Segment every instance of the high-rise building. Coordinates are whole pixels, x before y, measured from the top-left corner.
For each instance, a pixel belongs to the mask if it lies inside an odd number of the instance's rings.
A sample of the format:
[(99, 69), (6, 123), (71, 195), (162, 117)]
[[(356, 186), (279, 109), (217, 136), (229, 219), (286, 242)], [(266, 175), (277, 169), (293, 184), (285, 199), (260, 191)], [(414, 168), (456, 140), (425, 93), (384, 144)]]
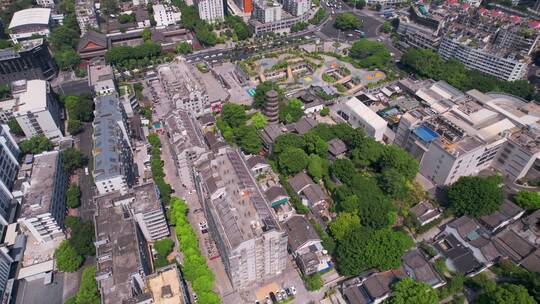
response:
[(62, 129), (63, 125), (60, 116), (60, 108), (51, 91), (50, 85), (47, 81), (41, 80), (32, 80), (26, 81), (22, 80), (12, 84), (12, 94), (18, 99), (13, 109), (13, 115), (19, 124), (24, 133), (28, 138), (37, 135), (43, 135), (52, 140), (58, 140), (63, 138)]
[(275, 1), (268, 1), (258, 0), (254, 2), (254, 6), (252, 14), (252, 18), (262, 23), (269, 23), (279, 21), (282, 19), (282, 6), (279, 2)]
[(268, 120), (268, 123), (277, 123), (279, 120), (279, 107), (278, 94), (275, 90), (271, 90), (266, 93), (266, 98), (265, 109), (264, 113)]
[(224, 7), (223, 0), (198, 0), (196, 2), (198, 9), (200, 18), (206, 21), (211, 24), (217, 22), (224, 20)]
[(0, 125), (0, 236), (4, 228), (4, 227), (10, 223), (13, 204), (14, 199), (12, 193), (13, 185), (16, 178), (19, 167), (18, 156), (19, 158), (20, 151), (15, 141), (9, 132), (9, 127), (6, 125)]
[(308, 13), (311, 7), (311, 0), (284, 0), (283, 3), (283, 9), (284, 9), (291, 14), (295, 16), (300, 16), (304, 14)]
[(11, 271), (11, 267), (14, 261), (14, 260), (9, 253), (9, 249), (3, 244), (1, 245), (0, 246), (0, 295), (3, 295), (5, 290), (8, 279)]
[(136, 175), (133, 163), (133, 156), (128, 134), (128, 130), (127, 118), (118, 98), (114, 93), (110, 95), (102, 95), (95, 98), (94, 123), (93, 121), (94, 131), (93, 137), (94, 145), (93, 155), (94, 157), (94, 167), (93, 174), (97, 190), (101, 194), (106, 194), (110, 192), (120, 191), (123, 194), (127, 193), (128, 189), (132, 187), (135, 182)]
[(160, 4), (156, 4), (152, 6), (154, 15), (154, 18), (156, 22), (156, 26), (160, 27), (164, 27), (175, 24), (181, 20), (181, 14), (179, 10), (176, 6)]
[(0, 50), (0, 84), (9, 84), (12, 82), (20, 80), (28, 80), (37, 79), (50, 80), (57, 74), (57, 68), (51, 55), (49, 49), (42, 38), (22, 41), (18, 44), (18, 49), (12, 48)]
[(61, 155), (59, 151), (49, 151), (34, 156), (33, 163), (24, 175), (30, 177), (23, 182), (21, 189), (23, 195), (22, 199), (20, 216), (18, 222), (40, 243), (48, 242), (58, 237), (63, 237), (64, 220), (66, 215), (66, 192), (68, 184), (68, 176), (61, 166)]
[(283, 272), (286, 267), (287, 258), (287, 235), (280, 227), (270, 208), (269, 204), (247, 166), (240, 152), (229, 147), (219, 149), (214, 159), (201, 165), (198, 169), (200, 173), (196, 180), (200, 182), (198, 189), (204, 200), (204, 207), (208, 216), (208, 224), (220, 253), (228, 275), (234, 287), (238, 289), (244, 289), (256, 282), (271, 278)]

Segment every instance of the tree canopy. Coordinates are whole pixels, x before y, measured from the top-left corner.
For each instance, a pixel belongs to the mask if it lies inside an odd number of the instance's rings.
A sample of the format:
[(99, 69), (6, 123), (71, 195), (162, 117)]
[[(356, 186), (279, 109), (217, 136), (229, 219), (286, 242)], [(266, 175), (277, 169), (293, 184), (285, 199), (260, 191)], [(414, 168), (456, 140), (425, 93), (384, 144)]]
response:
[(345, 212), (340, 212), (335, 220), (330, 222), (328, 226), (330, 231), (330, 232), (336, 241), (342, 241), (346, 236), (348, 234), (355, 229), (360, 226), (360, 219), (357, 214), (353, 213)]
[(421, 281), (416, 281), (408, 277), (401, 280), (397, 283), (392, 286), (393, 294), (389, 300), (389, 304), (438, 304), (439, 302), (437, 291), (435, 290), (429, 285)]
[(346, 31), (347, 30), (357, 29), (361, 27), (362, 23), (358, 17), (352, 13), (350, 12), (345, 12), (347, 13), (342, 13), (337, 15), (335, 19), (334, 27), (338, 28), (338, 29)]
[(262, 147), (262, 142), (259, 136), (255, 127), (251, 125), (250, 126), (244, 125), (234, 129), (233, 133), (235, 140), (241, 148), (246, 154), (257, 154), (261, 151)]
[(95, 247), (94, 242), (95, 238), (95, 234), (93, 222), (89, 220), (82, 222), (80, 221), (76, 224), (71, 226), (71, 236), (69, 240), (70, 244), (77, 253), (82, 256), (91, 256), (95, 255)]
[(271, 90), (273, 89), (277, 91), (278, 93), (278, 99), (281, 101), (285, 100), (284, 99), (284, 94), (282, 89), (280, 89), (278, 84), (272, 81), (264, 81), (257, 86), (254, 94), (253, 99), (252, 107), (260, 109), (265, 107), (264, 106), (266, 101), (266, 93)]
[(8, 125), (12, 133), (18, 136), (24, 136), (24, 132), (15, 118), (10, 118), (8, 122)]
[(67, 206), (70, 208), (75, 208), (79, 207), (80, 203), (80, 198), (81, 194), (79, 186), (75, 184), (71, 184), (68, 189), (67, 192), (66, 196)]
[(267, 120), (266, 116), (265, 116), (259, 112), (253, 114), (250, 119), (253, 127), (258, 130), (263, 129), (266, 125), (268, 121)]
[(100, 304), (100, 296), (97, 283), (95, 279), (96, 266), (91, 266), (84, 269), (81, 280), (80, 286), (76, 296), (76, 304)]
[(282, 172), (288, 175), (293, 175), (298, 173), (307, 167), (309, 160), (308, 155), (302, 150), (298, 148), (288, 148), (279, 155), (278, 160), (279, 166)]
[(315, 154), (311, 154), (310, 156), (309, 154), (309, 160), (308, 164), (307, 169), (308, 174), (312, 177), (315, 182), (319, 182), (323, 177), (328, 175), (329, 173), (329, 165), (327, 160)]
[(61, 157), (61, 164), (63, 169), (70, 174), (74, 172), (77, 169), (84, 167), (88, 163), (88, 159), (80, 150), (71, 147), (64, 150), (60, 153)]
[(401, 266), (401, 258), (407, 249), (411, 248), (414, 244), (413, 240), (404, 232), (387, 229), (374, 230), (359, 226), (350, 233), (346, 234), (342, 241), (338, 242), (336, 254), (337, 263), (340, 274), (345, 275), (356, 275), (369, 268), (375, 267), (383, 271)]
[(360, 65), (367, 68), (382, 67), (391, 59), (390, 53), (387, 48), (383, 43), (362, 38), (355, 42), (349, 50), (349, 56), (357, 60)]
[(305, 145), (304, 139), (300, 135), (293, 133), (284, 133), (286, 134), (279, 135), (274, 142), (273, 147), (273, 151), (275, 154), (279, 154), (286, 150), (288, 148), (295, 148), (304, 149)]
[(309, 132), (304, 135), (305, 147), (305, 149), (308, 154), (315, 154), (321, 157), (326, 159), (328, 151), (328, 144), (315, 133), (311, 132)]
[(451, 208), (459, 215), (469, 215), (477, 217), (488, 215), (498, 210), (503, 200), (503, 191), (500, 186), (502, 179), (500, 176), (489, 176), (485, 177), (481, 176), (464, 176), (459, 178), (459, 180), (447, 188), (447, 194)]
[(222, 108), (221, 113), (221, 117), (230, 127), (235, 128), (245, 124), (247, 118), (244, 107), (240, 105), (231, 103), (226, 103)]
[(18, 144), (23, 154), (27, 154), (29, 153), (34, 154), (38, 154), (42, 152), (52, 150), (53, 145), (49, 139), (44, 135), (36, 135), (28, 139), (22, 141)]
[(525, 190), (520, 190), (514, 197), (513, 199), (516, 204), (525, 209), (530, 210), (534, 210), (540, 208), (540, 195), (538, 192)]
[(281, 103), (279, 109), (279, 120), (284, 123), (289, 124), (297, 121), (304, 115), (303, 104), (299, 99), (294, 98), (286, 102)]
[(477, 303), (482, 304), (535, 304), (536, 302), (534, 298), (530, 296), (526, 288), (520, 285), (504, 283), (496, 286), (495, 290), (490, 291), (486, 291), (478, 297)]
[(70, 244), (67, 240), (63, 240), (60, 244), (56, 249), (54, 253), (54, 256), (56, 260), (56, 265), (58, 269), (63, 272), (73, 272), (77, 270), (83, 261), (83, 257), (79, 255), (76, 251)]

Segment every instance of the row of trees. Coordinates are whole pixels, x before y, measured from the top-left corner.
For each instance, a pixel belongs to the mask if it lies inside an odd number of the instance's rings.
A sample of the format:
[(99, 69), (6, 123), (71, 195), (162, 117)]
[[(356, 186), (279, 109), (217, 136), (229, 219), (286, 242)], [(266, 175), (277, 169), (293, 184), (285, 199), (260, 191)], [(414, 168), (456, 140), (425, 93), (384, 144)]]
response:
[(61, 242), (61, 243), (56, 249), (54, 255), (58, 270), (65, 272), (74, 272), (81, 266), (86, 256), (92, 256), (95, 254), (94, 237), (94, 230), (93, 223), (90, 221), (81, 222), (78, 217), (66, 216), (65, 224), (69, 231), (70, 238)]
[(113, 47), (105, 53), (105, 58), (108, 63), (119, 65), (125, 65), (131, 60), (136, 60), (146, 58), (154, 58), (161, 55), (162, 51), (161, 47), (158, 43), (148, 40), (137, 46), (126, 46), (128, 45), (115, 46)]
[(165, 175), (164, 168), (164, 163), (161, 157), (161, 143), (159, 137), (156, 133), (152, 133), (148, 135), (148, 140), (151, 146), (150, 156), (151, 155), (150, 165), (155, 184), (156, 184), (159, 190), (161, 198), (164, 204), (168, 205), (171, 200), (172, 187), (164, 180)]
[(54, 57), (60, 69), (66, 70), (73, 69), (80, 63), (80, 57), (76, 50), (80, 34), (80, 30), (76, 20), (75, 5), (74, 0), (63, 0), (59, 5), (59, 9), (65, 16), (63, 25), (54, 27), (49, 36), (48, 40), (54, 52)]
[(245, 40), (251, 37), (253, 33), (252, 32), (251, 28), (243, 21), (241, 17), (237, 16), (232, 16), (232, 15), (226, 17), (226, 23), (229, 27), (233, 29), (234, 33), (233, 34), (233, 40)]
[(83, 122), (92, 122), (93, 118), (94, 104), (92, 95), (88, 93), (84, 93), (78, 96), (74, 95), (66, 96), (61, 99), (68, 113), (68, 131), (71, 135), (75, 135), (83, 131), (84, 127)]
[(171, 201), (171, 223), (176, 226), (175, 231), (179, 242), (180, 248), (184, 255), (183, 266), (182, 268), (185, 278), (190, 282), (194, 292), (198, 295), (199, 302), (210, 304), (221, 303), (219, 296), (212, 290), (214, 283), (214, 276), (212, 271), (206, 263), (205, 257), (201, 254), (197, 237), (192, 227), (187, 218), (188, 207), (186, 203), (179, 198), (173, 197)]
[(96, 267), (94, 266), (89, 267), (85, 268), (82, 274), (81, 281), (79, 288), (75, 296), (66, 300), (65, 304), (100, 304), (100, 296), (97, 283), (95, 279)]
[(506, 81), (500, 80), (493, 76), (479, 72), (480, 71), (466, 69), (464, 65), (458, 61), (454, 59), (446, 61), (433, 51), (428, 49), (415, 49), (413, 48), (406, 51), (401, 58), (401, 62), (405, 67), (422, 76), (432, 78), (438, 80), (444, 80), (453, 86), (464, 91), (473, 89), (477, 89), (484, 92), (495, 91), (504, 92), (518, 96), (529, 100), (538, 97), (535, 93), (534, 86), (525, 80), (511, 81)]
[(212, 30), (211, 26), (204, 20), (200, 19), (198, 11), (196, 7), (192, 5), (188, 5), (182, 0), (173, 0), (173, 4), (177, 6), (180, 10), (182, 15), (182, 23), (184, 27), (195, 32), (197, 40), (203, 44), (208, 46), (212, 46), (216, 44), (218, 40), (216, 34)]

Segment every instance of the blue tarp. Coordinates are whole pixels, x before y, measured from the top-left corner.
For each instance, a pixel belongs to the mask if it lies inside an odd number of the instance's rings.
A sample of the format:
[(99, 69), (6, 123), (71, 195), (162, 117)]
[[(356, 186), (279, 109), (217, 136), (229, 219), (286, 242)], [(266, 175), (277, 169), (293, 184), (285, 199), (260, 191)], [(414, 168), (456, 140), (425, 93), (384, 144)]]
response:
[(414, 132), (419, 138), (425, 142), (430, 142), (436, 139), (439, 135), (434, 131), (428, 127), (424, 125), (422, 125), (414, 130)]

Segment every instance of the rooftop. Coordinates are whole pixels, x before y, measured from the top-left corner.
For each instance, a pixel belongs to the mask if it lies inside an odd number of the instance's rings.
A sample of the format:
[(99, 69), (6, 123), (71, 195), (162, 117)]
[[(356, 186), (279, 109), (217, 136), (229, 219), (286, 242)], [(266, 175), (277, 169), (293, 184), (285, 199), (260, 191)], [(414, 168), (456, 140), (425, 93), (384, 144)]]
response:
[(192, 114), (187, 111), (179, 109), (176, 109), (167, 116), (164, 121), (177, 152), (179, 152), (187, 148), (196, 147), (206, 148), (198, 123)]
[(225, 194), (213, 199), (209, 202), (217, 222), (218, 229), (228, 247), (234, 249), (242, 242), (260, 236), (265, 232), (271, 230), (278, 230), (279, 228), (267, 201), (261, 191), (258, 184), (253, 177), (239, 151), (232, 148), (228, 147), (219, 150), (215, 157), (210, 163), (210, 167), (202, 172), (203, 178), (206, 186), (211, 195), (218, 190)]
[(147, 285), (155, 304), (184, 304), (184, 295), (181, 281), (180, 280), (180, 273), (178, 269), (175, 265), (167, 266), (163, 268), (157, 269), (155, 273), (147, 277)]
[(104, 196), (95, 198), (97, 209), (94, 219), (96, 234), (97, 251), (96, 249), (97, 267), (96, 278), (99, 282), (101, 296), (104, 304), (115, 303), (122, 303), (122, 301), (133, 297), (132, 286), (132, 276), (141, 273), (143, 268), (141, 258), (139, 251), (138, 240), (135, 223), (127, 207), (121, 205), (116, 207), (108, 198), (108, 196)]
[(417, 248), (413, 250), (409, 251), (403, 256), (403, 261), (405, 270), (411, 278), (417, 280), (422, 281), (432, 286), (432, 287), (440, 284), (444, 282), (441, 277), (428, 262), (425, 257)]
[(23, 200), (20, 217), (23, 218), (31, 218), (46, 213), (50, 212), (52, 195), (54, 190), (55, 182), (54, 176), (57, 170), (62, 170), (59, 166), (59, 151), (49, 151), (34, 156), (34, 160), (29, 181), (30, 187), (28, 188)]
[(17, 113), (21, 113), (21, 115), (25, 115), (28, 112), (32, 112), (42, 110), (47, 108), (47, 101), (50, 88), (48, 82), (43, 80), (26, 80), (28, 81), (17, 82), (17, 86), (13, 88), (13, 94), (17, 96), (18, 100), (13, 110), (14, 114)]
[(387, 122), (383, 118), (378, 115), (367, 106), (355, 97), (352, 97), (346, 101), (345, 104), (347, 106), (358, 115), (362, 117), (364, 121), (368, 122), (372, 127), (376, 129), (383, 128), (387, 126)]
[(294, 252), (307, 243), (311, 241), (321, 241), (317, 233), (305, 217), (301, 215), (293, 216), (285, 222), (284, 228), (288, 235), (288, 244), (290, 249)]
[(14, 13), (9, 26), (9, 30), (20, 26), (35, 24), (42, 25), (48, 25), (50, 21), (51, 9), (47, 8), (28, 8), (30, 9), (19, 10)]

